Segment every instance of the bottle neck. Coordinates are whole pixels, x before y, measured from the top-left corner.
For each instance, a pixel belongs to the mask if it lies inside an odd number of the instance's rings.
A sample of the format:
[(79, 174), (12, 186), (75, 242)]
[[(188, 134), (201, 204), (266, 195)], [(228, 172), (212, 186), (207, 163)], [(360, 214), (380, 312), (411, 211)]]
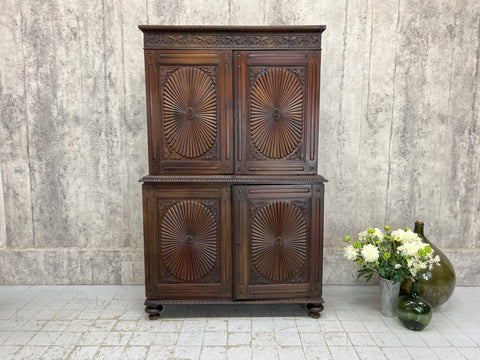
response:
[(419, 297), (419, 280), (415, 279), (412, 284), (412, 289), (411, 296), (415, 297), (415, 298)]
[(424, 225), (423, 221), (419, 220), (418, 219), (415, 223), (414, 232), (422, 237), (424, 237)]

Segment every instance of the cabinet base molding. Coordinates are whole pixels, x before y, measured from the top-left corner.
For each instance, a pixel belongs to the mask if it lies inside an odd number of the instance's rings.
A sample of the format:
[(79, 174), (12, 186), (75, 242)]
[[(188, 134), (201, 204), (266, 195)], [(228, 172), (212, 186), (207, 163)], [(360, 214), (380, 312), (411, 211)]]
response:
[(320, 318), (320, 313), (324, 308), (324, 301), (322, 297), (318, 297), (316, 298), (303, 298), (281, 299), (244, 300), (220, 299), (180, 299), (176, 300), (170, 299), (166, 300), (148, 299), (145, 300), (145, 311), (149, 316), (149, 320), (155, 320), (160, 317), (160, 313), (163, 309), (163, 305), (181, 305), (190, 304), (194, 305), (217, 304), (237, 305), (244, 304), (284, 304), (293, 303), (304, 304), (309, 314), (313, 318)]

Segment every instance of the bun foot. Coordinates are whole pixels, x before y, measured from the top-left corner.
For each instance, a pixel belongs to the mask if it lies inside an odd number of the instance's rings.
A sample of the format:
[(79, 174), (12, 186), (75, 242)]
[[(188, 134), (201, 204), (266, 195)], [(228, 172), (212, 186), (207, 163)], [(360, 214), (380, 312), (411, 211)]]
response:
[(147, 313), (150, 320), (155, 320), (159, 318), (160, 317), (160, 313), (163, 309), (163, 305), (161, 305), (160, 301), (146, 299), (145, 304), (145, 312)]
[(307, 309), (309, 313), (309, 316), (315, 319), (318, 319), (320, 316), (320, 312), (324, 309), (323, 304), (319, 303), (308, 303), (306, 306)]

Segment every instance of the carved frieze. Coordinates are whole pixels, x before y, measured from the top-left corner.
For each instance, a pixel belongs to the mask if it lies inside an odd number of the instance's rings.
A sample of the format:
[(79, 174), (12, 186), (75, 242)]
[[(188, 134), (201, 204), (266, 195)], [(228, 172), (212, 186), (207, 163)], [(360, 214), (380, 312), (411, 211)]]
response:
[(321, 39), (320, 34), (308, 33), (288, 33), (268, 34), (222, 33), (184, 33), (162, 32), (150, 32), (145, 33), (144, 44), (145, 49), (154, 49), (167, 48), (171, 49), (180, 48), (225, 48), (248, 49), (264, 48), (265, 49), (296, 49), (300, 48), (305, 49), (317, 49), (321, 47)]

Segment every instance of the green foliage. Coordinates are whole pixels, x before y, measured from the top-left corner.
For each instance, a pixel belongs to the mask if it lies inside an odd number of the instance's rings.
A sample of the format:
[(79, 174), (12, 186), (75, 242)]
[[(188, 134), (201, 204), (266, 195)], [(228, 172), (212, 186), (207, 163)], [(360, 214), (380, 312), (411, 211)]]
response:
[[(371, 228), (359, 234), (359, 240), (353, 242), (352, 246), (354, 250), (350, 249), (353, 255), (350, 256), (350, 260), (356, 260), (358, 264), (361, 268), (358, 272), (358, 278), (365, 277), (367, 281), (371, 279), (374, 273), (378, 273), (382, 277), (396, 282), (400, 282), (407, 278), (412, 277), (408, 267), (406, 258), (399, 253), (397, 249), (402, 243), (391, 234), (391, 228), (388, 226), (384, 226), (386, 232), (384, 235), (380, 229)], [(362, 251), (368, 244), (375, 246), (378, 251), (378, 258), (374, 261), (366, 261), (365, 255)], [(344, 242), (349, 242), (351, 238), (347, 236)], [(357, 258), (353, 259), (354, 255), (357, 254)]]

